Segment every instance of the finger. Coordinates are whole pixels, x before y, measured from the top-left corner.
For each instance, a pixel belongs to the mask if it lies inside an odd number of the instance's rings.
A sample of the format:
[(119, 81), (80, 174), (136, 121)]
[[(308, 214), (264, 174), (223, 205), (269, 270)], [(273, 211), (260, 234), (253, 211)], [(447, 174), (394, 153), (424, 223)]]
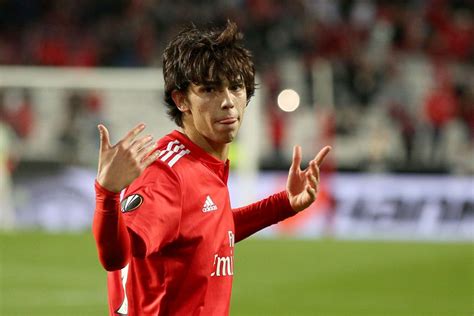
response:
[(312, 202), (314, 202), (316, 199), (316, 190), (311, 187), (312, 186), (307, 185), (306, 187), (306, 191), (309, 195)]
[(311, 186), (317, 193), (318, 190), (318, 185), (319, 183), (315, 176), (310, 172), (309, 171), (306, 175), (307, 180), (307, 184)]
[(157, 144), (155, 143), (151, 143), (146, 146), (142, 148), (137, 157), (138, 161), (142, 161), (148, 157), (149, 155), (153, 154), (157, 146)]
[(143, 164), (143, 169), (147, 168), (150, 165), (154, 162), (156, 161), (159, 156), (160, 152), (161, 151), (157, 150), (150, 155), (144, 160), (142, 166)]
[(100, 151), (102, 151), (110, 148), (111, 147), (109, 133), (105, 125), (99, 124), (98, 126), (100, 141)]
[(317, 155), (314, 160), (316, 162), (317, 166), (321, 166), (321, 165), (323, 161), (327, 155), (331, 150), (332, 148), (329, 146), (325, 146)]
[(130, 149), (133, 152), (140, 152), (143, 148), (147, 146), (147, 144), (151, 142), (153, 139), (154, 138), (150, 135), (145, 136), (135, 141), (131, 144)]
[(290, 169), (290, 171), (296, 172), (300, 170), (300, 166), (302, 158), (301, 148), (299, 145), (295, 145), (293, 149), (293, 154), (292, 163)]
[(316, 179), (319, 185), (320, 177), (320, 170), (316, 162), (314, 160), (310, 162), (310, 166), (309, 166), (311, 171), (313, 175)]
[(139, 124), (127, 133), (127, 134), (122, 140), (123, 144), (128, 147), (133, 141), (139, 133), (143, 131), (145, 127), (145, 124), (141, 123)]

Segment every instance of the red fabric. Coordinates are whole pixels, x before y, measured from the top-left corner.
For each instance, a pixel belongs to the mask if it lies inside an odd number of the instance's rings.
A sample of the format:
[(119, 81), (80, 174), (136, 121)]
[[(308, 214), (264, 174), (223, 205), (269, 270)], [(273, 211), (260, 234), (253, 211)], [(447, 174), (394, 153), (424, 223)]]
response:
[(70, 50), (67, 62), (67, 66), (89, 67), (93, 67), (98, 65), (98, 59), (99, 61), (98, 55), (97, 48), (91, 44), (86, 42), (84, 47), (76, 48)]
[(33, 125), (34, 119), (34, 114), (30, 103), (27, 102), (22, 104), (20, 108), (17, 112), (14, 118), (14, 122), (16, 121), (17, 122), (16, 127), (16, 129), (20, 137), (26, 138), (27, 137), (31, 134), (34, 124)]
[(12, 127), (19, 137), (23, 138), (27, 138), (31, 133), (33, 129), (34, 125), (34, 114), (32, 110), (31, 104), (27, 101), (23, 101), (23, 103), (17, 107), (12, 110), (8, 110), (4, 108), (0, 110), (0, 120), (4, 121)]
[(256, 203), (240, 208), (233, 210), (233, 216), (236, 229), (236, 242), (240, 241), (268, 226), (269, 226), (296, 214), (296, 212), (292, 210), (286, 191), (282, 191)]
[(466, 27), (455, 25), (453, 25), (450, 29), (446, 30), (442, 35), (449, 51), (450, 55), (460, 59), (468, 59), (473, 49), (473, 45), (474, 29), (471, 27)]
[[(116, 266), (122, 268), (126, 259), (128, 264), (124, 269), (108, 272), (108, 283), (110, 315), (118, 313), (133, 315), (228, 315), (233, 275), (234, 253), (234, 243), (265, 227), (294, 214), (290, 207), (285, 191), (252, 205), (232, 211), (227, 186), (229, 165), (209, 155), (179, 132), (175, 131), (158, 141), (158, 146), (161, 151), (160, 158), (123, 192), (122, 209), (130, 200), (139, 201), (138, 195), (143, 199), (137, 208), (119, 214), (117, 196), (98, 190), (98, 200), (93, 229), (102, 263), (107, 267)], [(122, 235), (109, 240), (98, 237)], [(108, 224), (114, 228), (100, 227)], [(110, 254), (116, 251), (120, 254), (115, 256)], [(130, 249), (127, 248), (127, 239), (130, 243)], [(115, 208), (115, 212), (106, 211)], [(133, 238), (126, 239), (131, 234)]]
[(428, 97), (426, 101), (425, 108), (426, 114), (429, 120), (433, 126), (439, 127), (443, 126), (448, 122), (455, 116), (456, 112), (456, 100), (453, 94), (443, 89), (438, 91), (433, 91)]
[(276, 106), (270, 106), (270, 115), (271, 131), (272, 141), (274, 148), (278, 149), (282, 148), (283, 138), (284, 140), (285, 125), (284, 118), (282, 114), (274, 107)]
[(472, 39), (474, 34), (474, 28), (471, 22), (470, 24), (467, 16), (463, 18), (457, 17), (455, 13), (450, 11), (447, 1), (434, 1), (431, 5), (427, 7), (427, 19), (435, 30), (437, 35), (434, 43), (430, 50), (432, 54), (444, 57), (452, 57), (460, 59), (468, 59), (473, 49), (473, 43)]
[(49, 38), (50, 37), (43, 38), (38, 49), (37, 55), (40, 64), (44, 65), (61, 66), (66, 66), (68, 58), (67, 47), (67, 41), (62, 37), (58, 36)]
[(94, 216), (92, 229), (96, 241), (99, 259), (104, 268), (108, 271), (118, 270), (124, 267), (130, 261), (130, 243), (125, 224), (119, 213), (120, 205), (120, 194), (111, 192), (103, 188), (96, 181), (95, 185), (96, 195), (96, 210)]

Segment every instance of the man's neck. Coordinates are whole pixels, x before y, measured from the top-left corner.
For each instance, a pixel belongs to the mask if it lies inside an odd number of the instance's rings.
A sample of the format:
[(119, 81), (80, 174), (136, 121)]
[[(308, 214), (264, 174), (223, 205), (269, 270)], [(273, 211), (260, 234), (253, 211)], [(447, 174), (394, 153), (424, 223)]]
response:
[(228, 143), (224, 144), (216, 143), (205, 137), (194, 129), (190, 128), (183, 128), (182, 131), (191, 141), (202, 149), (209, 154), (214, 157), (224, 162), (228, 159), (228, 156), (230, 144)]

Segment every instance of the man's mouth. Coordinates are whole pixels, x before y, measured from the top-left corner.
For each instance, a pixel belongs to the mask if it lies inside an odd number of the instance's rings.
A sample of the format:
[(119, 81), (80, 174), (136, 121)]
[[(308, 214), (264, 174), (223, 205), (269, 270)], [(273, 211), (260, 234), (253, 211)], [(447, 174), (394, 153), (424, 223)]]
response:
[(225, 124), (229, 125), (234, 123), (238, 121), (238, 119), (234, 117), (229, 117), (216, 121), (221, 124)]

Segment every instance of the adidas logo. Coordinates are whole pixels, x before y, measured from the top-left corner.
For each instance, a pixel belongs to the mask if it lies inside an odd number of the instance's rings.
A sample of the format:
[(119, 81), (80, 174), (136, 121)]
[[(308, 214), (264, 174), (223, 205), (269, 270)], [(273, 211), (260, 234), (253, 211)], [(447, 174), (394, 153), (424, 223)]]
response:
[(203, 209), (202, 207), (202, 212), (204, 212), (204, 213), (213, 211), (217, 210), (217, 206), (215, 204), (212, 200), (210, 196), (208, 195), (204, 204)]

